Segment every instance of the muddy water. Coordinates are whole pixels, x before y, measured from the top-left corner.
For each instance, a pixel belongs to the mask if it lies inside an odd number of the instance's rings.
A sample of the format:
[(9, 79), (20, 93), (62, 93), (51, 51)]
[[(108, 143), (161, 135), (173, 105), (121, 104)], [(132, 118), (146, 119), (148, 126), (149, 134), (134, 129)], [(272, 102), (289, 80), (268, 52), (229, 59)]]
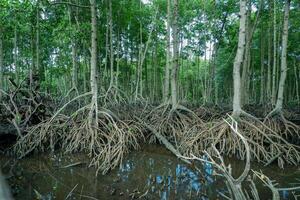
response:
[[(88, 167), (89, 159), (84, 154), (65, 155), (58, 153), (54, 155), (44, 155), (32, 156), (19, 161), (6, 157), (0, 158), (0, 164), (14, 195), (15, 199), (25, 200), (28, 199), (127, 199), (159, 199), (163, 200), (172, 199), (222, 199), (219, 193), (228, 194), (223, 180), (212, 175), (213, 170), (212, 166), (207, 165), (199, 172), (183, 163), (177, 159), (162, 147), (150, 145), (142, 147), (143, 150), (130, 153), (119, 169), (113, 170), (106, 175), (99, 175), (95, 178), (95, 170)], [(290, 183), (300, 182), (300, 170), (295, 167), (287, 167), (284, 171), (274, 166), (270, 166), (265, 168), (257, 164), (252, 163), (253, 169), (260, 169), (267, 175), (276, 180), (280, 186), (292, 186)], [(243, 162), (228, 158), (226, 162), (230, 162), (235, 174), (239, 174), (243, 169)], [(271, 199), (271, 194), (266, 187), (262, 185), (257, 181), (261, 199)], [(281, 193), (282, 199), (294, 199), (293, 194), (285, 191)]]

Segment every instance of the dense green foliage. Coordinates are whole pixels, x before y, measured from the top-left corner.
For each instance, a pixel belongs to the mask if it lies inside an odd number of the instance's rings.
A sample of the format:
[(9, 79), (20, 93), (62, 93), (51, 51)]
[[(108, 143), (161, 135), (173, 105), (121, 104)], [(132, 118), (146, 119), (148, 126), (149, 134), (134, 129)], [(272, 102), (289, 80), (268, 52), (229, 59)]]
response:
[[(3, 89), (8, 90), (8, 78), (12, 77), (21, 81), (28, 76), (31, 68), (38, 75), (43, 89), (55, 96), (63, 96), (72, 86), (72, 57), (75, 58), (77, 69), (76, 77), (78, 90), (82, 93), (89, 90), (90, 34), (91, 30), (89, 2), (81, 0), (71, 0), (72, 5), (51, 0), (2, 0), (0, 4), (0, 31), (3, 53)], [(166, 62), (166, 33), (167, 5), (166, 0), (155, 0), (148, 2), (140, 2), (140, 0), (112, 0), (112, 47), (110, 47), (109, 18), (109, 5), (107, 0), (97, 1), (98, 56), (97, 60), (98, 70), (98, 83), (103, 93), (108, 89), (110, 82), (110, 67), (112, 58), (113, 74), (119, 82), (118, 87), (125, 93), (129, 100), (133, 100), (137, 79), (137, 70), (140, 53), (146, 53), (142, 68), (142, 73), (141, 89), (139, 95), (153, 102), (160, 102), (162, 98), (164, 74)], [(179, 1), (179, 29), (180, 51), (179, 86), (179, 100), (194, 103), (226, 103), (232, 100), (232, 67), (237, 45), (238, 31), (238, 1), (230, 0), (215, 1), (197, 0)], [(273, 0), (263, 1), (253, 0), (249, 3), (252, 12), (248, 12), (249, 28), (250, 32), (254, 27), (252, 40), (250, 44), (250, 60), (249, 69), (243, 79), (246, 84), (244, 91), (248, 97), (245, 103), (270, 103), (271, 95), (268, 91), (273, 84), (277, 87), (280, 73), (280, 51), (284, 2), (276, 0), (275, 12)], [(300, 60), (299, 29), (300, 5), (298, 1), (292, 1), (289, 22), (288, 55), (288, 73), (285, 94), (285, 103), (299, 102)], [(269, 79), (268, 74), (273, 70), (273, 51), (274, 47), (277, 54), (277, 66), (274, 83)], [(277, 46), (273, 46), (274, 21), (274, 11), (276, 15), (276, 40)], [(72, 45), (76, 46), (76, 54), (72, 56)], [(145, 48), (149, 39), (149, 48)]]

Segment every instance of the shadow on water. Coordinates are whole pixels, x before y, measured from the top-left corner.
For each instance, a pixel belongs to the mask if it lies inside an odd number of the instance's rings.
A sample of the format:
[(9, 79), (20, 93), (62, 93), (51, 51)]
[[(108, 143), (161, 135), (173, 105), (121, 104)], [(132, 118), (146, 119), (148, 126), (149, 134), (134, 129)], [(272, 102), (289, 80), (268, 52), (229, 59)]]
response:
[[(193, 168), (188, 166), (180, 161), (161, 146), (151, 145), (142, 146), (143, 150), (130, 153), (119, 169), (115, 169), (105, 175), (99, 175), (95, 178), (95, 170), (88, 167), (89, 160), (86, 155), (82, 154), (64, 155), (60, 153), (53, 155), (46, 154), (33, 156), (17, 161), (8, 157), (0, 158), (1, 166), (14, 195), (15, 199), (105, 199), (158, 199), (162, 200), (175, 199), (198, 199), (202, 200), (211, 199), (222, 199), (219, 193), (227, 194), (226, 185), (222, 179), (213, 175), (213, 166), (206, 164), (201, 173)], [(288, 167), (284, 170), (279, 169), (275, 166), (270, 166), (266, 168), (258, 164), (252, 163), (252, 167), (257, 170), (261, 169), (265, 174), (278, 181), (279, 186), (293, 186), (289, 183), (295, 183), (300, 176), (300, 170), (295, 167)], [(242, 172), (244, 165), (242, 161), (238, 161), (234, 159), (226, 158), (228, 164), (230, 162), (235, 174), (237, 175)], [(271, 199), (271, 194), (268, 190), (256, 180), (261, 199)], [(292, 193), (282, 192), (281, 195), (282, 199), (293, 199)]]

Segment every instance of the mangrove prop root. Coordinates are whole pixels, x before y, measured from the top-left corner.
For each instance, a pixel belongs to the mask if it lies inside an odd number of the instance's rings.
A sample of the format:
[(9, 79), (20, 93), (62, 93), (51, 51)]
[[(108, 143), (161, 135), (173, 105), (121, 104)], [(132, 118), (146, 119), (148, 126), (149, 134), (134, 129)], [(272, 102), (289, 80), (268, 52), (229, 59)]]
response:
[[(199, 161), (203, 163), (208, 163), (216, 167), (216, 169), (221, 173), (217, 174), (225, 178), (227, 187), (232, 198), (226, 196), (225, 194), (220, 194), (224, 197), (228, 199), (238, 199), (242, 200), (251, 199), (249, 194), (243, 187), (242, 183), (246, 180), (250, 183), (251, 195), (253, 199), (257, 200), (261, 199), (259, 197), (258, 191), (254, 183), (253, 179), (249, 174), (250, 170), (251, 150), (247, 140), (238, 130), (237, 122), (233, 118), (229, 116), (231, 123), (226, 120), (225, 121), (232, 131), (243, 143), (245, 148), (246, 154), (246, 164), (242, 173), (238, 178), (234, 178), (231, 173), (231, 168), (225, 165), (223, 158), (220, 153), (214, 145), (210, 148), (213, 150), (211, 154), (204, 150), (204, 156), (209, 159), (204, 159), (199, 156), (192, 155), (189, 157), (183, 156), (184, 159), (190, 160), (194, 160)], [(256, 176), (271, 190), (272, 194), (272, 200), (280, 200), (279, 191), (287, 190), (291, 191), (292, 190), (300, 190), (300, 185), (299, 187), (285, 188), (277, 188), (276, 186), (277, 184), (268, 177), (260, 172), (254, 171), (252, 169), (253, 175), (252, 177)]]
[[(194, 112), (182, 106), (178, 106), (173, 109), (170, 104), (164, 104), (155, 108), (148, 104), (139, 106), (133, 105), (124, 109), (115, 107), (114, 110), (119, 110), (118, 115), (113, 111), (102, 107), (98, 112), (97, 122), (98, 126), (92, 126), (86, 118), (90, 109), (90, 105), (86, 105), (69, 115), (62, 114), (62, 111), (72, 102), (91, 94), (87, 93), (75, 98), (67, 103), (50, 118), (36, 125), (26, 129), (27, 134), (19, 138), (13, 149), (19, 157), (23, 157), (34, 151), (46, 151), (53, 150), (60, 148), (65, 152), (75, 152), (80, 151), (88, 153), (91, 157), (91, 161), (90, 166), (95, 166), (98, 172), (106, 173), (111, 169), (121, 164), (125, 155), (131, 149), (135, 149), (139, 148), (139, 144), (147, 138), (149, 143), (158, 141), (163, 144), (172, 152), (176, 155), (181, 155), (186, 156), (192, 154), (198, 157), (203, 150), (207, 150), (213, 145), (222, 155), (234, 155), (241, 159), (247, 159), (245, 146), (240, 138), (236, 134), (232, 134), (233, 131), (229, 123), (223, 120), (216, 120), (204, 123)], [(267, 125), (251, 115), (244, 113), (238, 120), (239, 124), (239, 129), (249, 144), (251, 158), (264, 163), (267, 165), (277, 160), (279, 166), (282, 167), (285, 163), (292, 164), (298, 164), (300, 160), (299, 147), (290, 143), (280, 134)], [(227, 121), (232, 120), (231, 116), (227, 116)]]
[(41, 151), (45, 151), (50, 150), (54, 151), (57, 147), (61, 148), (63, 152), (79, 152), (77, 151), (87, 152), (92, 158), (90, 166), (96, 166), (97, 172), (105, 173), (121, 164), (125, 154), (129, 151), (130, 148), (136, 149), (139, 148), (139, 140), (143, 139), (142, 129), (139, 124), (133, 121), (127, 121), (117, 120), (105, 109), (98, 111), (98, 128), (90, 126), (88, 119), (86, 117), (89, 111), (89, 107), (87, 106), (70, 116), (66, 116), (58, 113), (53, 117), (27, 130), (28, 133), (22, 138), (17, 141), (13, 148), (14, 152), (21, 158), (27, 155), (34, 150)]
[(292, 138), (299, 138), (300, 136), (300, 126), (297, 125), (290, 121), (285, 118), (282, 112), (272, 112), (266, 116), (263, 123), (267, 126), (269, 127), (276, 132), (281, 134), (282, 137), (294, 139)]
[[(260, 162), (269, 163), (277, 159), (279, 167), (283, 167), (284, 163), (287, 163), (296, 165), (299, 163), (300, 159), (299, 147), (290, 143), (279, 133), (273, 130), (263, 123), (251, 116), (245, 115), (237, 120), (239, 120), (240, 131), (242, 131), (249, 144), (251, 156), (254, 159)], [(182, 142), (180, 146), (182, 152), (185, 151), (185, 156), (192, 152), (196, 153), (208, 149), (213, 143), (221, 153), (227, 155), (233, 155), (237, 156), (241, 159), (245, 159), (245, 148), (242, 144), (242, 141), (231, 134), (232, 131), (226, 122), (222, 121), (214, 121), (206, 124), (205, 126), (197, 124), (186, 131), (183, 135), (187, 136), (180, 142)]]
[[(187, 128), (196, 124), (203, 124), (202, 120), (192, 111), (185, 107), (178, 104), (174, 109), (171, 104), (166, 103), (159, 106), (153, 109), (146, 115), (141, 117), (143, 122), (144, 121), (150, 125), (155, 128), (158, 133), (167, 138), (170, 142), (174, 143), (176, 147), (181, 144), (180, 140), (184, 138), (183, 134)], [(156, 143), (157, 138), (150, 135), (149, 143)]]

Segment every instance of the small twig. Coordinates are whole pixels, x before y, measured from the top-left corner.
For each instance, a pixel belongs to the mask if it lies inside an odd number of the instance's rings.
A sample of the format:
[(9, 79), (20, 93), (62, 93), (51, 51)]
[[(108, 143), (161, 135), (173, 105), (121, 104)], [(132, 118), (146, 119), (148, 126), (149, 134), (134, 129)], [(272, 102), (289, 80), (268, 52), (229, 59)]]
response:
[(72, 194), (72, 193), (78, 185), (79, 184), (76, 184), (66, 197), (65, 200), (69, 198)]
[(79, 162), (75, 162), (77, 163), (73, 163), (59, 168), (64, 169), (71, 167), (77, 166), (85, 163)]

